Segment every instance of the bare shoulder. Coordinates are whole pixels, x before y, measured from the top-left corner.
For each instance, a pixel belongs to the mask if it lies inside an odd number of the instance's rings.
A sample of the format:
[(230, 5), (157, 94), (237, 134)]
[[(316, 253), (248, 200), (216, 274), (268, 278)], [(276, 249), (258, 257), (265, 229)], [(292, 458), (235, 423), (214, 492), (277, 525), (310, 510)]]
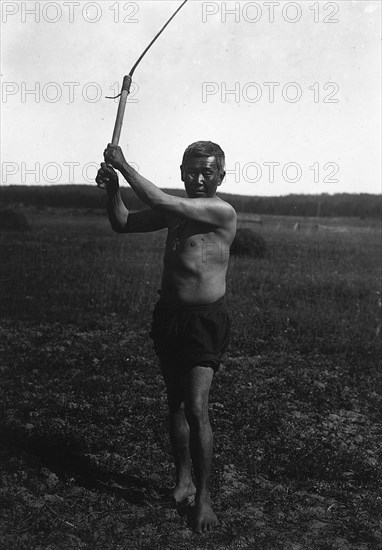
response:
[(166, 216), (169, 221), (168, 226), (170, 229), (172, 225), (177, 225), (185, 220), (192, 220), (201, 223), (205, 223), (212, 226), (226, 229), (236, 225), (236, 212), (230, 204), (216, 195), (212, 197), (185, 198), (171, 197), (170, 203), (171, 207), (166, 212)]
[(232, 205), (225, 201), (219, 197), (216, 197), (216, 201), (217, 200), (222, 213), (229, 221), (236, 221), (237, 217), (236, 211), (235, 210)]

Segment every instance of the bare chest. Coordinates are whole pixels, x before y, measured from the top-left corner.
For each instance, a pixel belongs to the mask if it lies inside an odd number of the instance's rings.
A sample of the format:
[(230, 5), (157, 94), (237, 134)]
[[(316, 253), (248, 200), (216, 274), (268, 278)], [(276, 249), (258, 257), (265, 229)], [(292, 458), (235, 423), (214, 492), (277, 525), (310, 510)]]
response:
[(222, 241), (218, 234), (203, 225), (187, 221), (175, 224), (169, 229), (166, 244), (166, 251), (165, 256), (168, 262), (173, 264), (187, 262), (195, 262), (199, 264), (214, 263), (223, 263), (229, 255), (229, 251)]

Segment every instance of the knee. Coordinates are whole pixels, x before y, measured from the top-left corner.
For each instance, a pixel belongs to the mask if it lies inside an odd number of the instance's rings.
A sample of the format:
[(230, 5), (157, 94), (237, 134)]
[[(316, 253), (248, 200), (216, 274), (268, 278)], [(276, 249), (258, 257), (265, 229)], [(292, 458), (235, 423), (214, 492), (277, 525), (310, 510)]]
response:
[(199, 425), (204, 424), (209, 422), (208, 414), (208, 403), (201, 399), (197, 399), (185, 404), (185, 415), (187, 420), (190, 425)]
[(173, 398), (168, 397), (168, 407), (170, 415), (170, 416), (174, 416), (176, 417), (180, 416), (184, 416), (184, 403), (183, 403), (181, 398), (177, 397), (171, 397)]

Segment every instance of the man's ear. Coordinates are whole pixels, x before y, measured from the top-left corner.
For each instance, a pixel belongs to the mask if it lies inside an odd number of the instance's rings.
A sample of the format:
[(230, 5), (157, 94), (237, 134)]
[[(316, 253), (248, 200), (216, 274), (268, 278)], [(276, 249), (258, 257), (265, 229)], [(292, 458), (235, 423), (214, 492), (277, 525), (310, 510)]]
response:
[(184, 174), (183, 165), (180, 165), (181, 177), (181, 181), (185, 182), (184, 181)]
[(220, 180), (218, 184), (219, 187), (222, 183), (226, 175), (226, 172), (224, 171), (223, 170), (220, 174)]

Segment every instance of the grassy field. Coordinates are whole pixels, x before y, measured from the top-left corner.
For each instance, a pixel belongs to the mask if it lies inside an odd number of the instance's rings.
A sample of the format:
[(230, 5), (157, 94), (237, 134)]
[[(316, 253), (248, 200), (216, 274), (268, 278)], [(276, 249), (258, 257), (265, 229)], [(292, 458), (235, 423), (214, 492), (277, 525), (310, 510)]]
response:
[(159, 499), (163, 488), (172, 484), (173, 470), (166, 428), (166, 399), (148, 333), (160, 279), (164, 232), (147, 235), (118, 235), (111, 232), (104, 213), (28, 208), (29, 232), (9, 231), (1, 235), (2, 270), (1, 279), (2, 336), (1, 341), (1, 478), (0, 547), (9, 550), (145, 549), (182, 550), (200, 549), (313, 550), (376, 550), (382, 548), (382, 419), (380, 233), (376, 223), (357, 219), (317, 219), (263, 217), (263, 225), (253, 223), (248, 213), (240, 218), (240, 226), (253, 228), (264, 237), (268, 247), (264, 259), (231, 258), (228, 276), (228, 305), (233, 323), (232, 341), (223, 366), (215, 379), (211, 397), (211, 416), (215, 434), (212, 494), (221, 526), (214, 532), (200, 537), (188, 529), (183, 518)]

